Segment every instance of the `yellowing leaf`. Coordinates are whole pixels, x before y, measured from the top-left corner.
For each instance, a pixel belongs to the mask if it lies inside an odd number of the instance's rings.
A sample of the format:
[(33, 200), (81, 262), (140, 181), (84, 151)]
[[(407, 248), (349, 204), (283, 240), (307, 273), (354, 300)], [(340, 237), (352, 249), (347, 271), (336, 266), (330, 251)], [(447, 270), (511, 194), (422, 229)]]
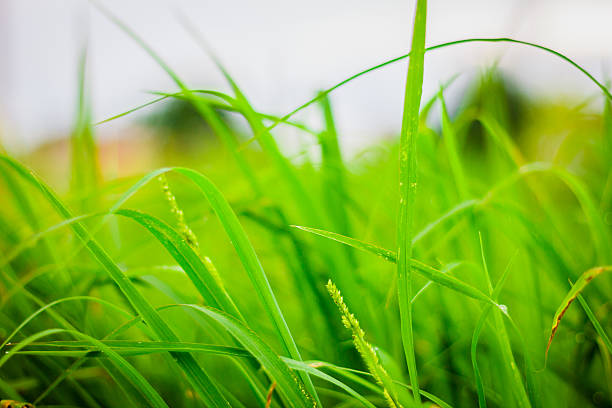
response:
[(612, 271), (612, 266), (598, 266), (590, 269), (584, 272), (572, 287), (561, 303), (555, 314), (549, 339), (546, 350), (546, 355), (547, 355), (553, 338), (563, 317), (570, 305), (587, 285), (596, 277), (603, 273), (603, 272)]

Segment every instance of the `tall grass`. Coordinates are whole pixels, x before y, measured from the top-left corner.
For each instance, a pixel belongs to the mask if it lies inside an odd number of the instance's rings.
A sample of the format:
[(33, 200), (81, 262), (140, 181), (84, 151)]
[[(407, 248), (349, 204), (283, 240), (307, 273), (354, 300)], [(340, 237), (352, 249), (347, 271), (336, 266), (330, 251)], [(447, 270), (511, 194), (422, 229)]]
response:
[[(427, 1), (417, 0), (410, 53), (366, 69), (321, 92), (285, 116), (258, 111), (223, 64), (200, 39), (191, 22), (185, 26), (227, 79), (231, 93), (191, 89), (158, 53), (118, 18), (99, 5), (100, 10), (153, 58), (175, 82), (177, 91), (160, 92), (157, 99), (97, 123), (98, 127), (150, 106), (174, 100), (187, 101), (221, 143), (210, 142), (196, 155), (177, 154), (170, 162), (182, 161), (187, 167), (175, 167), (160, 157), (158, 169), (143, 169), (144, 175), (116, 180), (104, 178), (105, 164), (98, 158), (87, 96), (85, 52), (81, 62), (77, 119), (71, 142), (70, 189), (56, 192), (59, 181), (42, 177), (16, 157), (0, 156), (2, 207), (0, 215), (0, 393), (5, 407), (27, 401), (39, 407), (358, 406), (481, 406), (612, 406), (612, 369), (609, 314), (612, 194), (610, 93), (602, 83), (570, 58), (543, 46), (509, 38), (466, 39), (425, 47)], [(598, 114), (528, 100), (512, 101), (504, 90), (509, 85), (497, 71), (491, 71), (462, 98), (459, 110), (448, 107), (444, 95), (452, 80), (421, 104), (426, 52), (476, 41), (528, 46), (563, 59), (589, 78), (603, 95), (603, 112)], [(408, 57), (402, 125), (397, 140), (382, 142), (347, 160), (333, 114), (333, 91), (345, 83)], [(277, 145), (278, 130), (286, 125), (307, 135), (321, 157), (294, 163)], [(294, 120), (292, 116), (317, 102), (324, 127), (318, 130)], [(249, 127), (246, 135), (225, 116), (242, 118)], [(432, 126), (432, 107), (440, 105), (440, 122)], [(561, 146), (553, 155), (534, 146)], [(520, 102), (523, 115), (508, 121)], [(552, 132), (561, 122), (568, 132)]]

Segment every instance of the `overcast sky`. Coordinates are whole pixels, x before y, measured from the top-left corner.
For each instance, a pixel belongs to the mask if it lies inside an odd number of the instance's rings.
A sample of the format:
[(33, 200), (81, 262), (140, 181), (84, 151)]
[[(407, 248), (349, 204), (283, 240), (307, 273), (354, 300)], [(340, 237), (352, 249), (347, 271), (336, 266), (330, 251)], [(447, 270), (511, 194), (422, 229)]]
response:
[[(414, 1), (248, 0), (99, 0), (146, 40), (191, 87), (228, 90), (221, 76), (184, 28), (178, 15), (185, 14), (212, 46), (258, 109), (281, 115), (313, 96), (318, 89), (325, 88), (360, 70), (406, 52), (409, 48)], [(171, 80), (142, 49), (85, 0), (0, 0), (0, 124), (2, 143), (14, 149), (28, 148), (49, 137), (57, 137), (71, 128), (75, 110), (79, 51), (84, 43), (88, 42), (88, 72), (95, 120), (100, 120), (152, 99), (147, 90), (176, 90)], [(427, 45), (463, 38), (506, 36), (538, 43), (565, 53), (601, 78), (612, 73), (612, 1), (429, 0)], [(471, 44), (435, 51), (426, 57), (424, 95), (431, 95), (441, 83), (457, 73), (463, 74), (454, 86), (454, 92), (459, 92), (470, 77), (497, 60), (526, 89), (534, 94), (589, 95), (596, 93), (596, 88), (578, 71), (551, 55), (525, 47), (494, 44)], [(406, 63), (402, 62), (358, 80), (333, 94), (332, 98), (339, 128), (345, 144), (363, 144), (383, 133), (395, 132), (399, 129)], [(127, 117), (97, 128), (99, 136), (116, 137), (133, 119)], [(302, 115), (302, 119), (314, 121), (319, 113), (314, 109)]]

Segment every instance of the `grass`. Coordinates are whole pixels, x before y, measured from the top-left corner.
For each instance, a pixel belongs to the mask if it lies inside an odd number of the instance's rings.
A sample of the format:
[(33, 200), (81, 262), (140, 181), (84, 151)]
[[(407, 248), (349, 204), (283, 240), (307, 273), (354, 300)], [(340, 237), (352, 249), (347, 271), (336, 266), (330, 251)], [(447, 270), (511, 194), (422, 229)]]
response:
[[(0, 398), (13, 405), (28, 401), (39, 407), (359, 406), (522, 407), (575, 406), (612, 407), (610, 275), (612, 260), (611, 92), (596, 78), (567, 56), (537, 44), (506, 38), (466, 39), (425, 47), (427, 1), (416, 2), (401, 128), (397, 139), (376, 143), (351, 159), (344, 156), (334, 116), (333, 91), (363, 75), (409, 57), (404, 55), (367, 69), (324, 90), (285, 116), (257, 111), (221, 61), (200, 38), (192, 23), (184, 22), (188, 31), (220, 68), (232, 93), (191, 89), (145, 41), (103, 7), (98, 8), (153, 58), (175, 82), (178, 90), (157, 93), (156, 99), (92, 125), (87, 93), (86, 52), (82, 53), (76, 126), (71, 139), (71, 165), (63, 181), (37, 175), (46, 163), (0, 155), (2, 207), (0, 226)], [(604, 100), (602, 112), (511, 97), (506, 90), (513, 86), (496, 70), (489, 71), (462, 97), (458, 110), (447, 106), (444, 94), (453, 79), (422, 103), (422, 84), (427, 51), (478, 41), (528, 46), (561, 58), (592, 81)], [(111, 180), (98, 153), (94, 130), (137, 111), (174, 100), (189, 104), (208, 126), (192, 137), (209, 140), (193, 154), (169, 150), (157, 158), (158, 168), (143, 169), (143, 175)], [(319, 157), (304, 154), (297, 161), (285, 155), (275, 140), (284, 126), (307, 135)], [(293, 115), (317, 103), (323, 124), (321, 130), (296, 121)], [(232, 125), (234, 117), (245, 121), (248, 131)], [(435, 106), (441, 108), (438, 123), (432, 113)]]

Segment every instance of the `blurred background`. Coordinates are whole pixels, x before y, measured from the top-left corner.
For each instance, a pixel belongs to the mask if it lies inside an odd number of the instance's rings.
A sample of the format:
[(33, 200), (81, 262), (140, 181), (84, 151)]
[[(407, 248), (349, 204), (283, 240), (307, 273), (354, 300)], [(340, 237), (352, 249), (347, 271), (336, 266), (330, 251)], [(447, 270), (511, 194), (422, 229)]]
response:
[[(326, 88), (358, 71), (408, 51), (414, 1), (365, 1), (337, 2), (314, 0), (308, 2), (263, 0), (251, 1), (141, 0), (130, 1), (106, 0), (101, 2), (147, 41), (192, 88), (228, 90), (221, 75), (184, 26), (187, 17), (220, 57), (258, 109), (281, 116), (312, 97), (317, 90)], [(0, 13), (0, 142), (13, 154), (28, 152), (44, 143), (67, 135), (74, 126), (77, 107), (79, 55), (87, 45), (87, 81), (93, 121), (98, 121), (154, 99), (147, 91), (176, 91), (174, 83), (146, 53), (86, 0), (1, 0)], [(603, 81), (611, 74), (612, 1), (580, 1), (471, 0), (462, 2), (430, 1), (427, 45), (471, 37), (506, 36), (545, 45), (568, 55)], [(447, 48), (426, 55), (424, 99), (436, 92), (440, 84), (456, 74), (460, 75), (446, 95), (452, 112), (469, 83), (485, 69), (495, 64), (527, 95), (539, 98), (571, 98), (572, 102), (595, 95), (596, 110), (601, 102), (597, 89), (583, 75), (563, 61), (543, 52), (518, 45), (477, 43)], [(396, 134), (400, 125), (406, 60), (357, 80), (332, 94), (341, 143), (350, 154), (386, 134)], [(153, 111), (154, 107), (95, 128), (97, 140), (117, 140), (136, 132), (134, 124)], [(316, 125), (320, 115), (309, 108), (299, 119)]]

